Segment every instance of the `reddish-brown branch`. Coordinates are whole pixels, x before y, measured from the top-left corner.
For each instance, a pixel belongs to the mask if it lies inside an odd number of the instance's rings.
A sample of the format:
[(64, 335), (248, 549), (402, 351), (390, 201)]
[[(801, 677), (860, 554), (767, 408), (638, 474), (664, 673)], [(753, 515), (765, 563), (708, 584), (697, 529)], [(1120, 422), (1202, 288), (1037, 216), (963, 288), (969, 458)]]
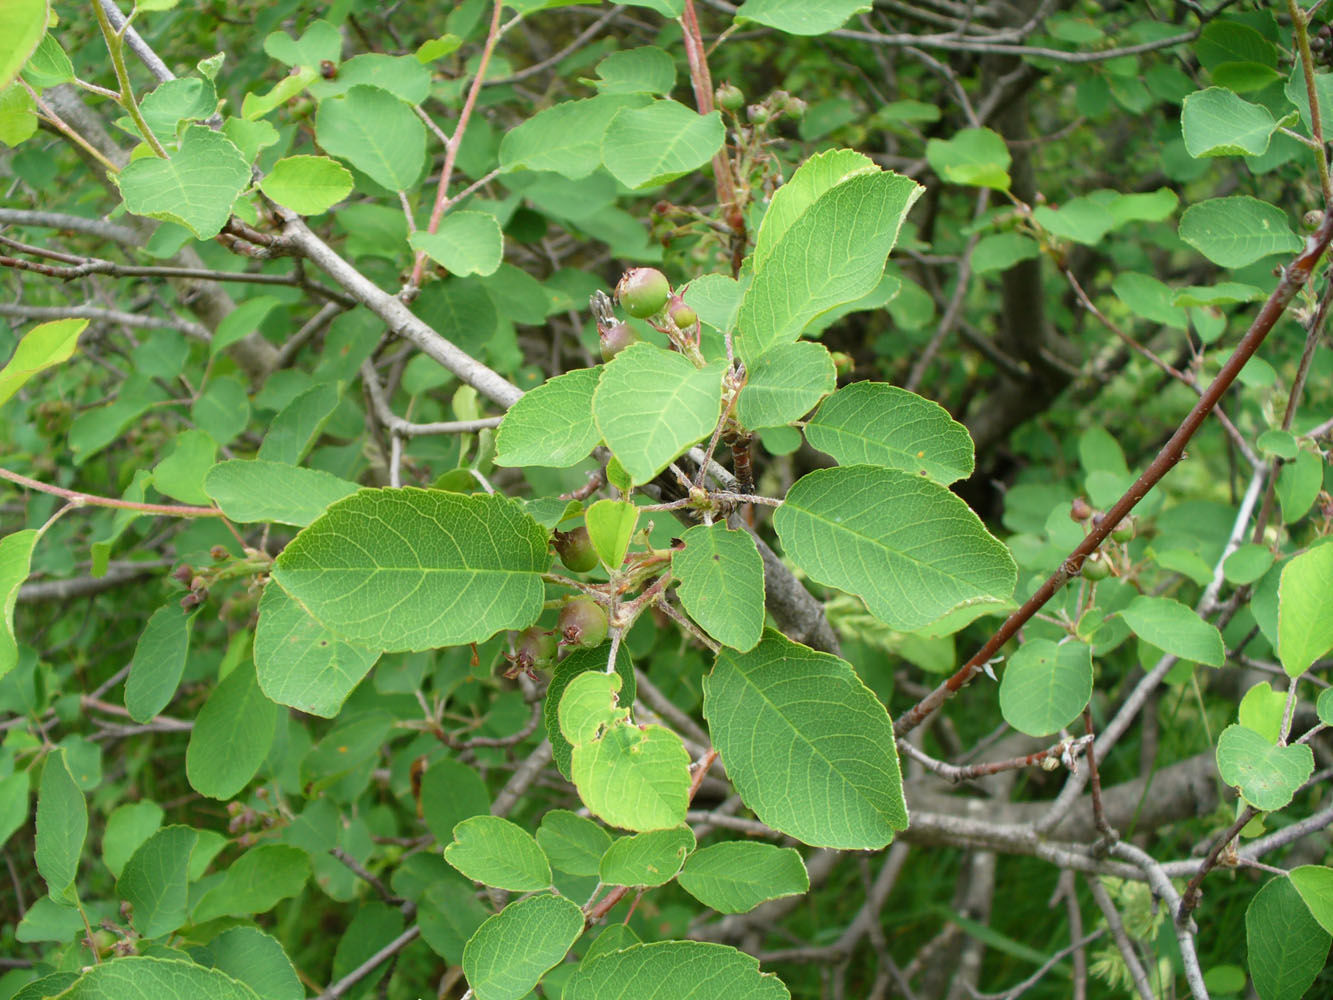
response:
[(1086, 557), (1095, 552), (1107, 536), (1182, 458), (1187, 444), (1275, 325), (1299, 290), (1303, 287), (1333, 238), (1333, 206), (1329, 206), (1317, 231), (1308, 237), (1304, 248), (1283, 273), (1278, 285), (1260, 310), (1229, 359), (1172, 436), (1145, 471), (1033, 595), (1014, 612), (970, 660), (895, 722), (895, 734), (900, 737), (915, 728), (974, 678), (983, 666), (1040, 610), (1071, 577), (1078, 573)]
[(159, 514), (189, 517), (223, 517), (223, 511), (214, 508), (184, 505), (167, 505), (136, 502), (98, 496), (49, 485), (0, 467), (0, 477), (25, 487), (67, 499), (74, 505), (99, 506), (128, 509), (147, 514)]

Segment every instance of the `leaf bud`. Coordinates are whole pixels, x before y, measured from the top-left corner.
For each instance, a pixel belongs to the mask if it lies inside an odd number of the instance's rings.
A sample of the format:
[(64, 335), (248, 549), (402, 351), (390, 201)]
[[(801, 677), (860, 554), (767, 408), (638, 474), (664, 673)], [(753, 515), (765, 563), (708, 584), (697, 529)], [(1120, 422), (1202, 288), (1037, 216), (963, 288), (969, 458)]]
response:
[(622, 307), (633, 317), (646, 318), (656, 315), (665, 307), (670, 293), (670, 286), (665, 274), (654, 268), (633, 268), (624, 273), (616, 289), (616, 296)]
[(600, 332), (601, 353), (604, 361), (610, 361), (623, 349), (639, 341), (639, 336), (629, 324), (622, 322), (618, 322)]
[(597, 566), (599, 560), (586, 527), (580, 526), (568, 532), (554, 531), (552, 539), (553, 545), (563, 565), (572, 572), (582, 573), (590, 571)]
[(566, 644), (581, 648), (592, 648), (598, 646), (605, 640), (608, 630), (608, 620), (605, 610), (589, 596), (577, 596), (567, 600), (560, 610), (557, 622), (557, 630)]
[(744, 104), (744, 95), (738, 87), (728, 82), (723, 84), (716, 88), (714, 97), (718, 106), (725, 110), (733, 113), (740, 110)]

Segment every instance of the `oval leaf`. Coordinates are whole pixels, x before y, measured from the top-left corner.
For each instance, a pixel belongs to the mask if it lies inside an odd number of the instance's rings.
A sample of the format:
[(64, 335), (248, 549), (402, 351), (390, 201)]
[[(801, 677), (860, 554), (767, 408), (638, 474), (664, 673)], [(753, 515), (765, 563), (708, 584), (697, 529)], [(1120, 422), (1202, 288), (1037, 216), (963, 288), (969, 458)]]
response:
[(592, 402), (602, 370), (602, 365), (570, 372), (552, 379), (523, 395), (507, 412), (497, 432), (495, 464), (514, 468), (533, 465), (562, 468), (574, 465), (586, 458), (601, 438), (592, 414)]
[(674, 878), (681, 869), (688, 854), (695, 849), (696, 840), (690, 827), (682, 826), (621, 837), (614, 841), (604, 854), (599, 864), (599, 877), (603, 884), (649, 887), (662, 885)]
[(1045, 639), (1033, 639), (1023, 644), (1010, 659), (1001, 678), (999, 697), (1001, 710), (1006, 722), (1020, 731), (1032, 736), (1045, 736), (1057, 732), (1080, 715), (1091, 697), (1093, 682), (1091, 647), (1081, 643), (1058, 643)]
[(745, 654), (723, 649), (704, 683), (704, 713), (714, 743), (739, 794), (761, 821), (810, 845), (856, 849), (880, 849), (908, 822), (891, 721), (882, 705), (844, 660), (800, 646), (770, 629), (756, 648)]
[(705, 905), (721, 913), (743, 913), (768, 900), (807, 893), (810, 885), (807, 871), (799, 853), (794, 848), (782, 848), (768, 844), (731, 841), (710, 845), (691, 854), (677, 880), (684, 889)]
[(186, 129), (178, 150), (166, 159), (146, 155), (132, 161), (116, 177), (126, 209), (132, 213), (177, 223), (186, 227), (201, 241), (218, 235), (230, 216), (232, 204), (251, 183), (250, 165), (238, 148), (222, 134), (202, 125), (191, 125)]
[(528, 994), (546, 972), (560, 962), (583, 931), (584, 919), (579, 906), (565, 898), (549, 894), (541, 894), (511, 903), (480, 926), (464, 948), (462, 966), (468, 982), (478, 1000), (518, 1000)]
[(1281, 809), (1290, 803), (1296, 792), (1313, 772), (1313, 753), (1308, 745), (1275, 746), (1257, 732), (1242, 725), (1230, 725), (1219, 736), (1216, 754), (1219, 773), (1226, 784), (1236, 787), (1247, 803), (1264, 812)]
[(269, 198), (301, 215), (318, 215), (328, 210), (350, 194), (354, 186), (353, 175), (333, 158), (311, 155), (296, 155), (278, 160), (269, 172), (260, 182), (259, 187)]
[(386, 651), (411, 651), (483, 641), (503, 628), (525, 628), (538, 618), (545, 593), (539, 574), (550, 566), (546, 532), (514, 501), (498, 495), (471, 495), (408, 488), (402, 489), (365, 489), (332, 505), (324, 515), (301, 532), (276, 559), (273, 576), (314, 618), (349, 640)]
[(1207, 200), (1187, 208), (1181, 218), (1178, 233), (1180, 237), (1210, 260), (1223, 267), (1243, 267), (1268, 256), (1279, 253), (1295, 253), (1301, 249), (1302, 241), (1291, 231), (1285, 212), (1273, 205), (1249, 196), (1234, 196)]
[(232, 460), (215, 464), (204, 477), (203, 488), (231, 520), (247, 523), (269, 521), (301, 526), (306, 526), (322, 515), (331, 504), (356, 492), (359, 486), (326, 472), (273, 461), (255, 460)]
[(248, 784), (267, 755), (273, 740), (280, 713), (278, 706), (265, 697), (258, 684), (254, 665), (248, 658), (236, 666), (218, 685), (200, 711), (191, 732), (186, 757), (186, 773), (191, 786), (203, 795), (220, 800), (230, 799)]
[(551, 869), (546, 856), (532, 835), (512, 822), (497, 816), (475, 816), (457, 824), (452, 831), (453, 841), (444, 848), (444, 859), (468, 878), (492, 887), (520, 892), (549, 888), (551, 884)]
[(743, 651), (750, 649), (759, 642), (763, 629), (765, 592), (762, 560), (754, 541), (746, 530), (729, 530), (725, 522), (719, 521), (710, 526), (694, 525), (680, 537), (685, 546), (672, 554), (672, 574), (680, 580), (678, 593), (684, 609), (707, 633), (719, 642)]
[(1332, 939), (1307, 910), (1289, 877), (1277, 877), (1265, 884), (1250, 902), (1245, 915), (1247, 953), (1250, 973), (1255, 990), (1263, 1000), (1300, 1000), (1324, 966)]
[(857, 465), (812, 472), (793, 485), (773, 522), (788, 555), (816, 581), (859, 595), (874, 615), (898, 631), (916, 631), (962, 605), (1007, 601), (1016, 583), (1017, 569), (1006, 547), (988, 533), (975, 513), (946, 488), (915, 474), (875, 466)]
[(1285, 671), (1290, 677), (1298, 677), (1333, 647), (1333, 544), (1322, 544), (1292, 558), (1282, 570), (1278, 590), (1278, 654)]
[(782, 982), (772, 975), (760, 973), (758, 960), (729, 946), (695, 941), (664, 941), (635, 945), (585, 960), (565, 985), (561, 1000), (613, 1000), (618, 997), (632, 997), (636, 1000), (679, 1000), (697, 996), (724, 997), (728, 1000), (789, 1000), (790, 994)]
[(1182, 659), (1201, 663), (1220, 668), (1225, 661), (1225, 650), (1222, 638), (1216, 627), (1200, 618), (1193, 610), (1173, 599), (1142, 596), (1137, 597), (1120, 614), (1133, 632), (1146, 642)]

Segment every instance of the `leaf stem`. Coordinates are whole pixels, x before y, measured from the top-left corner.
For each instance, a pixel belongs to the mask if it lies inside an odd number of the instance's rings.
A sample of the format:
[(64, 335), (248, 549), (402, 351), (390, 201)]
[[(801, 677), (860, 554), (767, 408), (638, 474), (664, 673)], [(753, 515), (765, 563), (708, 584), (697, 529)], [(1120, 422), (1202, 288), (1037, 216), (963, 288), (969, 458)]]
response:
[(128, 113), (146, 142), (157, 156), (164, 159), (168, 158), (166, 151), (147, 124), (135, 97), (124, 59), (124, 38), (111, 24), (100, 0), (92, 0), (92, 5), (108, 49), (120, 90), (117, 100)]
[(132, 510), (147, 514), (155, 514), (186, 517), (224, 517), (223, 512), (219, 508), (184, 505), (151, 504), (98, 496), (47, 484), (0, 467), (0, 477), (30, 489), (64, 498), (70, 501), (70, 507), (85, 506), (99, 506)]

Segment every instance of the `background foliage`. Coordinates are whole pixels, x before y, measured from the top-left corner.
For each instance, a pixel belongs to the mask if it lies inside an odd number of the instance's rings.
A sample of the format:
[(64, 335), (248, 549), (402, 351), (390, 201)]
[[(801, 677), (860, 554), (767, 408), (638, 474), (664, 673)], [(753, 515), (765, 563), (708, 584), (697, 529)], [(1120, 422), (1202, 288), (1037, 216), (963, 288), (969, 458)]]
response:
[[(1329, 992), (1333, 583), (1326, 453), (1333, 425), (1327, 318), (1333, 34), (1321, 3), (1171, 3), (636, 0), (630, 3), (139, 3), (19, 1), (0, 11), (1, 55), (0, 358), (0, 733), (0, 997), (566, 997), (1296, 997)], [(674, 292), (640, 309), (621, 276), (629, 267), (661, 268)]]

